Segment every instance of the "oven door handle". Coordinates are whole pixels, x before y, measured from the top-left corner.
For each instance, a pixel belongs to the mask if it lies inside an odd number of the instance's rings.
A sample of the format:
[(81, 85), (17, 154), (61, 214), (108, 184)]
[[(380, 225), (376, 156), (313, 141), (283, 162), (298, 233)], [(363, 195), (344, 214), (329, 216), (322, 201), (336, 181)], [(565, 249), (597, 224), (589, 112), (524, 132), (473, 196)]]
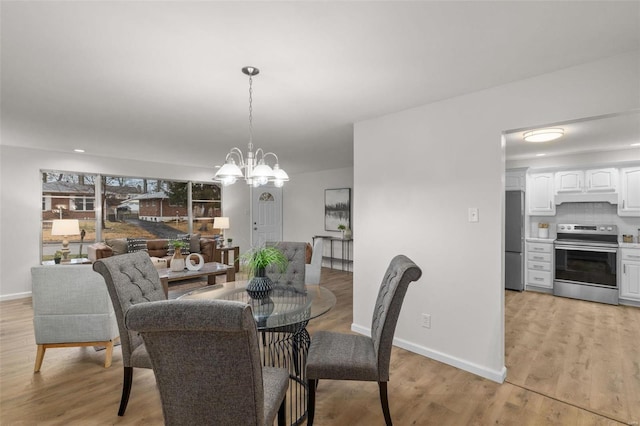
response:
[(574, 250), (579, 251), (596, 252), (617, 253), (617, 248), (597, 247), (578, 246), (568, 245), (555, 245), (555, 250)]

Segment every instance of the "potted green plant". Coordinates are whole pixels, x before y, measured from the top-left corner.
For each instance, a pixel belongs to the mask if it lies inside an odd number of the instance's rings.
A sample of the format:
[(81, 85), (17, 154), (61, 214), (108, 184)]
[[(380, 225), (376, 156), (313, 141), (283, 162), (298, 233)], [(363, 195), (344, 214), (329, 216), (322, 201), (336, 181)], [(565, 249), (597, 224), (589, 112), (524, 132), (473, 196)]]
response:
[(232, 246), (232, 242), (234, 240), (231, 238), (229, 238), (227, 239), (228, 247), (231, 247)]
[(185, 263), (185, 259), (182, 253), (182, 249), (187, 246), (187, 242), (180, 240), (169, 240), (168, 245), (174, 248), (174, 253), (171, 260), (170, 265), (171, 270), (177, 272), (181, 271), (185, 268), (186, 264)]
[(345, 225), (343, 224), (339, 224), (336, 228), (342, 232), (342, 237), (344, 240), (345, 230), (347, 229)]
[(281, 273), (287, 270), (288, 260), (280, 250), (272, 246), (265, 246), (267, 247), (254, 248), (243, 254), (241, 259), (246, 268), (246, 271), (250, 279), (247, 285), (247, 291), (252, 298), (257, 299), (265, 297), (273, 287), (273, 283), (270, 278), (266, 276), (266, 267), (273, 266)]
[(54, 254), (54, 263), (56, 264), (60, 264), (62, 256), (62, 252), (60, 251), (56, 251)]

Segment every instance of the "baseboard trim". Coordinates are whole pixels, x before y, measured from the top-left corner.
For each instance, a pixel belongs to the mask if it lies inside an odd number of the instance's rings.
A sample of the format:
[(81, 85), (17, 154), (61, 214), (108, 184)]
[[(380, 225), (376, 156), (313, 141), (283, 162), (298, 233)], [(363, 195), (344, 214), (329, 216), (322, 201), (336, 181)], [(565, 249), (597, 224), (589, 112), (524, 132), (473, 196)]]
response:
[[(426, 357), (452, 366), (493, 381), (499, 383), (503, 383), (507, 375), (507, 369), (505, 365), (499, 370), (493, 370), (459, 358), (448, 355), (402, 339), (394, 338), (393, 343), (396, 346)], [(362, 327), (352, 323), (351, 330), (357, 333), (370, 336), (370, 329)]]
[(5, 301), (13, 300), (17, 299), (28, 298), (32, 297), (32, 293), (30, 290), (29, 292), (17, 293), (5, 295), (0, 295), (0, 302)]

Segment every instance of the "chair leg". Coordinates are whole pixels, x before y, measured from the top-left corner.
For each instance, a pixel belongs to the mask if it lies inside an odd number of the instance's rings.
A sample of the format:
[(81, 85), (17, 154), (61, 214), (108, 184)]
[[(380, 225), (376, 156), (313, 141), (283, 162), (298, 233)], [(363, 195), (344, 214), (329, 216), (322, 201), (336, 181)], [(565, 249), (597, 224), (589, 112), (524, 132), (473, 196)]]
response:
[(379, 386), (380, 398), (383, 412), (385, 420), (387, 426), (392, 426), (392, 423), (389, 408), (388, 401), (387, 386), (387, 382), (378, 382)]
[(34, 373), (35, 373), (39, 372), (42, 364), (46, 349), (45, 345), (40, 344), (38, 345), (37, 346), (37, 352), (34, 369)]
[(285, 426), (286, 424), (286, 395), (279, 408), (278, 413), (278, 426)]
[(118, 416), (123, 416), (126, 410), (129, 398), (132, 385), (133, 371), (133, 367), (124, 367), (124, 371), (123, 386), (121, 401), (118, 413)]
[(114, 345), (114, 342), (115, 341), (111, 340), (106, 343), (105, 356), (105, 361), (104, 366), (105, 368), (109, 368), (111, 366), (112, 362), (112, 357)]
[(307, 426), (311, 426), (313, 425), (315, 410), (315, 400), (317, 384), (317, 380), (313, 379), (308, 379), (307, 406)]

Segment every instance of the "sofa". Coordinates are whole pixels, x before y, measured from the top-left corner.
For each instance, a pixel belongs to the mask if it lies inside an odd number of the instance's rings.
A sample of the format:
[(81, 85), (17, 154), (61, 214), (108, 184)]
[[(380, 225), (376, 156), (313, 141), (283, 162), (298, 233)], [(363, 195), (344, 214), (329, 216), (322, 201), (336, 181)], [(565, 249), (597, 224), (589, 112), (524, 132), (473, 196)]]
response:
[[(169, 247), (169, 239), (150, 239), (128, 238), (119, 238), (117, 239), (107, 239), (103, 242), (93, 244), (88, 246), (87, 250), (89, 259), (94, 262), (99, 259), (137, 251), (147, 251), (149, 255), (157, 266), (165, 266), (169, 268), (174, 249)], [(219, 261), (220, 255), (217, 250), (217, 242), (215, 239), (203, 238), (198, 234), (186, 234), (176, 237), (189, 244), (183, 250), (183, 254), (192, 253), (199, 253), (203, 258), (205, 262), (210, 262)]]

